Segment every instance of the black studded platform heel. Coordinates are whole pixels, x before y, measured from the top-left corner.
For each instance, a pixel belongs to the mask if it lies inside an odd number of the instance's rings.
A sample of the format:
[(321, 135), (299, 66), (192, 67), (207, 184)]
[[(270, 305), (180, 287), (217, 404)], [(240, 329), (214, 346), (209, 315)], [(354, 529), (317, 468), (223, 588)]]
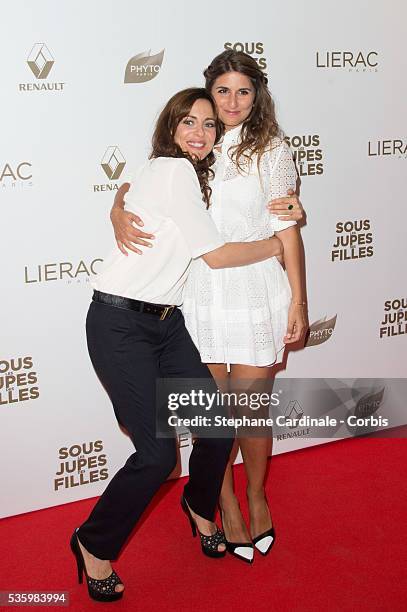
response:
[(202, 553), (211, 558), (220, 558), (226, 556), (226, 550), (222, 551), (217, 550), (220, 544), (226, 544), (225, 538), (223, 532), (217, 527), (215, 534), (207, 536), (201, 533), (198, 529), (184, 496), (181, 496), (181, 505), (182, 509), (188, 518), (190, 523), (193, 537), (196, 537), (198, 532), (201, 542)]
[(121, 599), (124, 591), (118, 592), (114, 591), (117, 584), (122, 584), (121, 580), (114, 571), (105, 579), (95, 579), (90, 577), (87, 572), (82, 552), (79, 545), (76, 530), (71, 538), (70, 543), (71, 549), (76, 559), (78, 574), (78, 580), (81, 585), (83, 582), (83, 573), (85, 573), (89, 596), (93, 599), (100, 602), (111, 602)]

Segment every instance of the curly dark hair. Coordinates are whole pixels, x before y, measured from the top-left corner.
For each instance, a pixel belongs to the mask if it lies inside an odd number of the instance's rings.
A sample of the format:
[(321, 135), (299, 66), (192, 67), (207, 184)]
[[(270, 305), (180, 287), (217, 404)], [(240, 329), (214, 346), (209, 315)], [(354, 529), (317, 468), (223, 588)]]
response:
[(192, 164), (197, 174), (200, 185), (203, 198), (208, 209), (210, 203), (210, 199), (212, 191), (208, 181), (213, 178), (214, 173), (211, 167), (214, 164), (215, 158), (213, 151), (202, 160), (183, 151), (174, 141), (174, 136), (179, 123), (184, 118), (189, 114), (194, 103), (200, 99), (208, 100), (212, 107), (216, 125), (216, 135), (215, 144), (220, 138), (223, 131), (223, 127), (217, 116), (217, 112), (215, 103), (210, 93), (205, 88), (190, 88), (180, 91), (171, 97), (160, 114), (157, 121), (152, 139), (152, 151), (148, 159), (160, 157), (164, 157), (187, 158)]
[(214, 83), (218, 77), (228, 72), (238, 72), (249, 77), (255, 89), (255, 99), (251, 113), (243, 123), (240, 143), (235, 146), (231, 154), (239, 169), (242, 169), (242, 164), (257, 155), (258, 163), (262, 155), (270, 146), (271, 140), (277, 136), (281, 138), (282, 134), (276, 118), (274, 103), (267, 85), (268, 81), (266, 74), (260, 69), (255, 59), (246, 53), (230, 50), (226, 50), (214, 58), (204, 72), (206, 90), (211, 94)]

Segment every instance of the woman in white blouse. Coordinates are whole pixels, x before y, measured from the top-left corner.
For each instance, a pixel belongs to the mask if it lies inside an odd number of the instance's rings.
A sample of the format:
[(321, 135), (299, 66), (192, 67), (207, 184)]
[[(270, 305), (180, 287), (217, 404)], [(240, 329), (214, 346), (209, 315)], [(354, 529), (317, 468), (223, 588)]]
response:
[[(174, 95), (160, 114), (153, 137), (153, 149), (149, 160), (138, 169), (126, 197), (127, 209), (141, 211), (157, 236), (156, 246), (141, 257), (133, 253), (126, 257), (116, 247), (106, 259), (93, 285), (95, 289), (86, 324), (88, 347), (92, 363), (112, 402), (117, 419), (126, 429), (136, 449), (112, 479), (87, 519), (72, 535), (71, 548), (76, 558), (79, 581), (85, 576), (90, 597), (99, 601), (114, 601), (122, 596), (124, 587), (109, 561), (116, 558), (139, 518), (159, 488), (174, 468), (177, 460), (176, 441), (170, 427), (168, 400), (157, 392), (157, 382), (162, 378), (172, 387), (189, 380), (197, 389), (181, 386), (186, 391), (200, 392), (202, 386), (216, 397), (217, 389), (209, 370), (201, 361), (200, 356), (188, 333), (180, 310), (183, 288), (194, 259), (201, 258), (213, 269), (251, 264), (282, 254), (281, 242), (276, 238), (225, 244), (207, 210), (211, 192), (208, 180), (214, 160), (212, 149), (221, 132), (213, 100), (205, 89), (191, 88)], [(183, 510), (188, 516), (193, 535), (199, 534), (203, 553), (212, 557), (225, 556), (224, 534), (213, 522), (225, 471), (233, 444), (234, 430), (226, 425), (211, 430), (210, 422), (190, 429), (195, 437), (189, 465), (190, 476), (181, 500)], [(191, 402), (178, 407), (177, 414), (183, 419), (207, 416), (225, 416), (221, 406), (204, 406)]]
[[(282, 136), (275, 117), (274, 105), (267, 86), (267, 79), (253, 58), (241, 52), (225, 51), (214, 59), (205, 71), (206, 87), (216, 102), (219, 117), (225, 126), (223, 142), (215, 148), (216, 158), (210, 213), (223, 239), (245, 241), (264, 238), (276, 234), (283, 242), (286, 273), (275, 259), (243, 268), (211, 271), (200, 261), (195, 262), (185, 290), (183, 309), (187, 327), (205, 363), (224, 390), (244, 390), (246, 380), (246, 390), (261, 391), (270, 381), (270, 366), (282, 360), (284, 345), (299, 341), (306, 328), (305, 316), (304, 285), (301, 273), (301, 239), (292, 213), (293, 203), (300, 212), (295, 218), (302, 218), (301, 210), (294, 198), (284, 198), (296, 185), (296, 172), (290, 151)], [(233, 488), (231, 463), (227, 469), (220, 497), (223, 524), (229, 552), (248, 562), (253, 560), (254, 546), (265, 556), (270, 550), (276, 538), (264, 490), (267, 461), (270, 451), (270, 440), (266, 437), (243, 436), (236, 441), (241, 451), (248, 480), (247, 491), (250, 515), (250, 533), (245, 524)], [(144, 233), (132, 226), (133, 221), (140, 225), (140, 217), (123, 213), (119, 193), (111, 215), (119, 248), (137, 250), (131, 243), (143, 244), (154, 232)], [(273, 210), (284, 216), (270, 215), (268, 203), (277, 198)], [(146, 221), (145, 228), (151, 229)]]

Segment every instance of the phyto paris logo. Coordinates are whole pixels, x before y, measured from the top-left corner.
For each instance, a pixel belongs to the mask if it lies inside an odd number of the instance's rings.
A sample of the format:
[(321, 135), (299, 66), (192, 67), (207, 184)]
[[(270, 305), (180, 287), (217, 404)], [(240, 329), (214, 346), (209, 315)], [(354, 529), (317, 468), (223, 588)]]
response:
[(327, 320), (326, 316), (310, 325), (309, 332), (305, 345), (307, 347), (319, 345), (327, 341), (331, 338), (335, 328), (337, 317), (336, 313), (332, 318), (328, 319)]
[(143, 83), (154, 79), (159, 73), (161, 69), (164, 55), (165, 48), (155, 55), (151, 55), (151, 50), (137, 54), (128, 61), (125, 72), (124, 83)]
[(118, 190), (118, 185), (115, 181), (119, 179), (126, 164), (126, 160), (120, 150), (118, 146), (109, 146), (105, 152), (100, 163), (102, 169), (111, 183), (105, 184), (93, 184), (93, 192), (114, 191)]
[(23, 83), (19, 83), (19, 91), (62, 91), (65, 85), (65, 82), (44, 82), (48, 77), (55, 62), (53, 55), (45, 43), (35, 43), (28, 55), (27, 59), (27, 63), (32, 73), (39, 82)]

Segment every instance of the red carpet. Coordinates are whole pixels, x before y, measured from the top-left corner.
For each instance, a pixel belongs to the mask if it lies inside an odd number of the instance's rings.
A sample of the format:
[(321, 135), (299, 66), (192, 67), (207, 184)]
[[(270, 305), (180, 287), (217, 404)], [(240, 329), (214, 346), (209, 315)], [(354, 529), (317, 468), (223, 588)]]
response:
[[(264, 558), (257, 554), (253, 565), (249, 566), (229, 556), (221, 560), (205, 558), (200, 551), (198, 540), (191, 537), (188, 525), (178, 506), (183, 479), (164, 485), (159, 505), (155, 504), (124, 551), (116, 567), (126, 584), (126, 593), (122, 601), (106, 605), (111, 609), (143, 611), (167, 610), (236, 612), (245, 610), (306, 611), (393, 611), (405, 608), (407, 587), (406, 440), (357, 438), (276, 456), (272, 461), (267, 490), (277, 534), (277, 541), (270, 555)], [(0, 561), (0, 590), (65, 590), (70, 592), (70, 610), (99, 610), (105, 605), (90, 601), (85, 587), (77, 584), (73, 557), (68, 548), (68, 541), (72, 531), (86, 516), (94, 501), (87, 500), (0, 521), (1, 556)], [(244, 473), (241, 465), (234, 469), (239, 499), (244, 500)]]

